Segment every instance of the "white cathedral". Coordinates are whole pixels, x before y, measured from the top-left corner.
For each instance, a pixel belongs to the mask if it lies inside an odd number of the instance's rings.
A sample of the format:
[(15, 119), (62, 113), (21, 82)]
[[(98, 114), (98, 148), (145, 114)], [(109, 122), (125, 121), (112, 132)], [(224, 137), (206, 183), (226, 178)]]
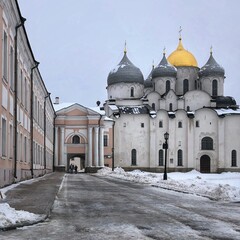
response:
[(240, 153), (240, 110), (233, 97), (224, 96), (225, 71), (215, 60), (211, 51), (210, 56), (206, 64), (200, 69), (194, 56), (184, 48), (180, 37), (177, 49), (166, 58), (164, 53), (161, 61), (151, 72), (145, 82), (142, 72), (128, 59), (126, 48), (123, 57), (119, 64), (108, 74), (107, 85), (108, 100), (104, 104), (106, 115), (114, 120), (114, 138), (113, 142), (114, 158), (114, 167), (120, 166), (128, 170), (139, 169), (151, 171), (162, 172), (165, 165), (164, 133), (169, 134), (166, 160), (168, 171), (187, 171), (193, 169), (207, 173), (211, 172), (234, 171), (240, 171), (240, 163), (239, 159)]

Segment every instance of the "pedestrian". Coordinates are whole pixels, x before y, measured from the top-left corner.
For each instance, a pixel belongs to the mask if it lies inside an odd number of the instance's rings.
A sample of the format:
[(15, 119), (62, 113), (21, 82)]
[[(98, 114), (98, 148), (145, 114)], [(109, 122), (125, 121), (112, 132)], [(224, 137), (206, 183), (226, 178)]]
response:
[(74, 168), (75, 170), (75, 175), (77, 172), (78, 166), (76, 164)]

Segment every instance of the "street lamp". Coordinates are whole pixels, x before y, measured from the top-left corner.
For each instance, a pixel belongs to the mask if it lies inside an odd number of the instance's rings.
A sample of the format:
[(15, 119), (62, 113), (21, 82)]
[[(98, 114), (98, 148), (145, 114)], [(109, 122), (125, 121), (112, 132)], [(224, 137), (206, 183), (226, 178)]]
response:
[(164, 171), (163, 180), (167, 180), (167, 167), (166, 169), (167, 163), (167, 156), (168, 142), (169, 134), (167, 131), (164, 135), (165, 143), (163, 145), (163, 149), (165, 149), (165, 164)]

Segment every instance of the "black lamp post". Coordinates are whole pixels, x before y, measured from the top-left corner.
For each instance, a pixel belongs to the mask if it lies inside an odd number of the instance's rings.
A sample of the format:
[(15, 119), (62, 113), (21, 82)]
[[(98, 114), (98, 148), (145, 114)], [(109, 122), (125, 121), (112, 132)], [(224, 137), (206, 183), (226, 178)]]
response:
[(164, 171), (163, 180), (167, 180), (167, 167), (166, 169), (167, 165), (167, 156), (168, 142), (169, 134), (167, 131), (164, 135), (165, 143), (163, 145), (163, 149), (165, 149), (165, 164)]

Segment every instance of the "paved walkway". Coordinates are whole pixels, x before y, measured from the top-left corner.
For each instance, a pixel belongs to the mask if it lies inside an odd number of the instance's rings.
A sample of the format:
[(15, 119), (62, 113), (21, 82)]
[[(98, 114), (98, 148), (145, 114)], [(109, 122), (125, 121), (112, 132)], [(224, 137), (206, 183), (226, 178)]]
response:
[[(22, 183), (18, 186), (10, 190), (6, 194), (6, 198), (0, 202), (5, 202), (9, 204), (13, 208), (17, 210), (24, 210), (36, 214), (43, 215), (43, 220), (47, 218), (49, 215), (54, 202), (55, 198), (60, 186), (65, 173), (61, 172), (55, 172), (46, 175), (33, 181), (27, 181)], [(12, 225), (11, 228), (15, 228)], [(15, 226), (18, 227), (20, 226)]]

